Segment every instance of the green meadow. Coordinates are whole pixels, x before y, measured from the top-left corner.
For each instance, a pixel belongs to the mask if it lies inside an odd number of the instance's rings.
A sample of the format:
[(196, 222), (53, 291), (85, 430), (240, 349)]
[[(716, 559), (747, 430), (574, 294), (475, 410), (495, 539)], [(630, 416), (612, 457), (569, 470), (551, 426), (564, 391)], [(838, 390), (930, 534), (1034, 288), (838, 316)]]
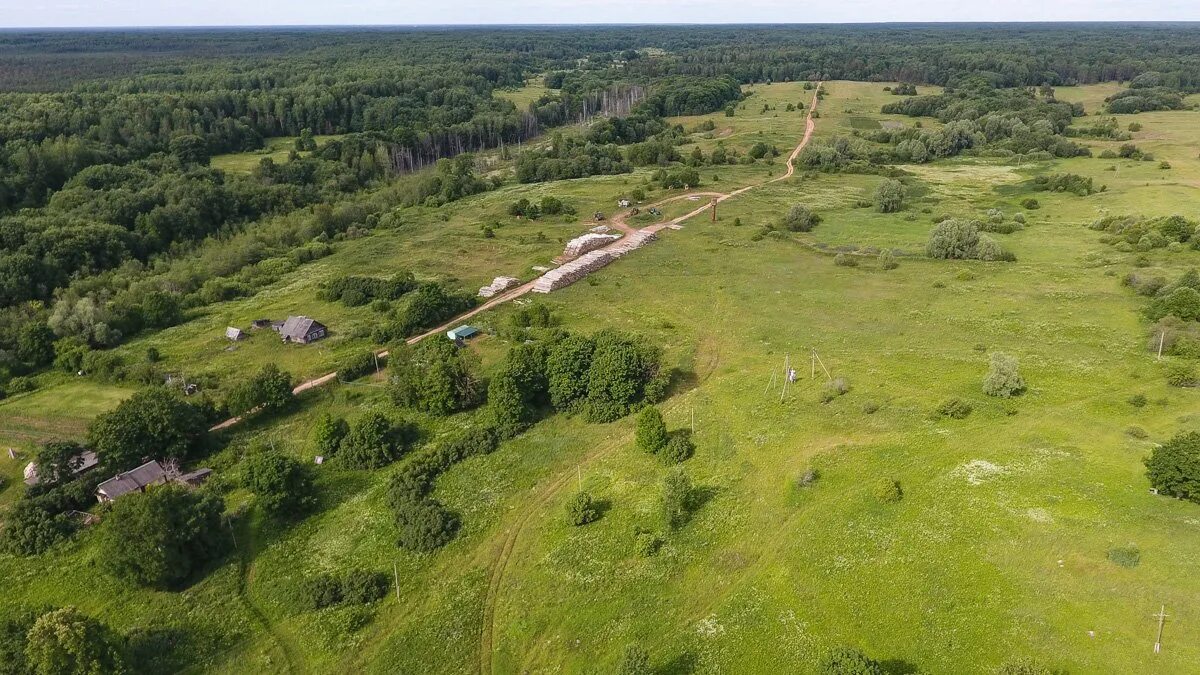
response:
[[(432, 554), (399, 550), (384, 493), (390, 473), (315, 468), (320, 504), (314, 515), (286, 528), (250, 516), (236, 529), (237, 551), (181, 594), (138, 590), (96, 573), (89, 533), (36, 559), (0, 556), (0, 574), (9, 581), (0, 605), (73, 604), (122, 632), (148, 627), (179, 632), (177, 672), (608, 673), (628, 643), (645, 646), (658, 673), (813, 672), (824, 650), (850, 644), (887, 663), (891, 672), (976, 673), (1024, 656), (1066, 673), (1200, 673), (1200, 505), (1152, 495), (1142, 462), (1153, 446), (1182, 430), (1200, 430), (1200, 391), (1167, 386), (1139, 312), (1145, 302), (1119, 283), (1139, 266), (1173, 277), (1200, 265), (1198, 250), (1121, 253), (1084, 226), (1102, 214), (1195, 215), (1200, 177), (1200, 112), (1178, 110), (1117, 117), (1143, 125), (1132, 141), (1156, 156), (1153, 162), (1080, 158), (1022, 164), (1007, 158), (964, 157), (901, 168), (910, 193), (904, 210), (886, 215), (861, 205), (884, 178), (875, 175), (802, 172), (723, 202), (713, 223), (706, 212), (572, 287), (532, 299), (549, 307), (565, 329), (586, 332), (612, 328), (648, 336), (684, 375), (662, 409), (669, 428), (692, 428), (698, 451), (684, 465), (701, 495), (691, 519), (651, 557), (637, 552), (637, 532), (660, 531), (659, 502), (666, 465), (634, 448), (632, 417), (600, 426), (562, 415), (546, 419), (492, 453), (457, 464), (439, 479), (433, 496), (463, 518), (458, 537)], [(390, 275), (402, 269), (473, 290), (501, 274), (528, 280), (622, 197), (643, 188), (647, 203), (684, 193), (649, 189), (650, 169), (630, 174), (504, 187), (437, 208), (403, 208), (400, 225), (336, 243), (334, 254), (300, 267), (253, 296), (208, 306), (179, 325), (121, 346), (130, 359), (155, 347), (169, 369), (229, 385), (268, 362), (300, 379), (320, 375), (369, 342), (375, 310), (320, 301), (320, 283), (338, 274)], [(700, 191), (728, 192), (779, 175), (804, 130), (805, 111), (785, 112), (786, 104), (812, 100), (799, 82), (752, 86), (734, 113), (672, 119), (692, 133), (680, 152), (774, 144), (782, 155), (753, 165), (702, 168)], [(38, 439), (81, 436), (88, 420), (116, 404), (132, 390), (66, 376), (42, 389), (0, 402), (0, 443), (27, 451)], [(241, 447), (267, 442), (311, 464), (310, 428), (324, 412), (352, 416), (390, 406), (381, 376), (304, 393), (297, 413), (231, 431), (231, 443), (205, 463), (234, 484)], [(929, 260), (922, 253), (935, 216), (984, 218), (989, 208), (1026, 216), (1024, 230), (996, 236), (1018, 259), (1010, 263)], [(878, 83), (834, 81), (819, 106), (817, 140), (918, 121), (878, 111), (895, 98)], [(379, 604), (302, 611), (295, 598), (304, 577), (352, 567), (386, 571), (398, 583)], [(330, 339), (308, 346), (282, 344), (269, 329), (230, 344), (224, 328), (291, 314), (311, 315), (331, 327)], [(981, 390), (990, 352), (1016, 355), (1030, 389), (1012, 400), (986, 397)], [(488, 334), (469, 343), (487, 367), (503, 355), (510, 303), (471, 320)], [(1087, 196), (1031, 191), (1033, 177), (1063, 171), (1088, 176), (1107, 190)], [(575, 206), (578, 215), (521, 220), (507, 214), (509, 203), (549, 195)], [(579, 529), (565, 522), (565, 502), (582, 488), (602, 500), (602, 518)], [(763, 232), (796, 203), (810, 206), (823, 220), (811, 233)], [(266, 151), (213, 158), (219, 168), (249, 171), (263, 156), (285, 161), (293, 139), (273, 139)], [(476, 411), (438, 420), (416, 416), (428, 441), (469, 424)], [(1117, 84), (1057, 89), (1092, 113)], [(2, 504), (16, 498), (23, 461), (4, 456)], [(872, 495), (881, 478), (899, 482), (904, 498), (884, 505)], [(965, 419), (939, 418), (934, 410), (953, 397), (973, 406)], [(1133, 545), (1141, 554), (1135, 567), (1112, 563), (1109, 551)], [(1162, 654), (1152, 654), (1158, 609), (1168, 612)], [(828, 378), (846, 378), (850, 392), (823, 403)], [(522, 105), (540, 96), (539, 84), (503, 94)], [(898, 250), (899, 268), (883, 270), (876, 252)], [(669, 218), (698, 204), (683, 199), (662, 208)], [(244, 508), (250, 495), (233, 490), (229, 508)], [(791, 364), (800, 377), (785, 390), (782, 370)], [(1120, 142), (1085, 140), (1096, 155)], [(836, 252), (849, 253), (857, 267), (834, 265)]]

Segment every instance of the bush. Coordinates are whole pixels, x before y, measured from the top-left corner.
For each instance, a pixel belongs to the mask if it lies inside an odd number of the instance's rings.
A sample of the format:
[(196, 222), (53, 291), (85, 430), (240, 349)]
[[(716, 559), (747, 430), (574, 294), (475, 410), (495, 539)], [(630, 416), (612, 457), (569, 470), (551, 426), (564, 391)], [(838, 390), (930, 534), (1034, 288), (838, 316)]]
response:
[(819, 470), (813, 467), (809, 467), (796, 479), (795, 483), (797, 487), (805, 488), (810, 487), (816, 483), (820, 479), (820, 474)]
[(617, 671), (618, 675), (650, 675), (653, 671), (650, 665), (650, 661), (649, 656), (646, 650), (637, 645), (631, 645), (626, 647), (622, 655)]
[(942, 402), (935, 410), (936, 415), (940, 417), (956, 419), (963, 419), (969, 416), (973, 409), (971, 404), (958, 398), (951, 398)]
[(694, 453), (695, 447), (688, 430), (682, 429), (672, 434), (663, 450), (659, 455), (660, 459), (669, 464), (678, 464), (683, 462), (690, 458)]
[(1144, 407), (1147, 403), (1147, 397), (1143, 394), (1139, 393), (1134, 395), (1130, 397), (1127, 401), (1131, 406), (1138, 408)]
[(1132, 544), (1128, 546), (1112, 548), (1107, 553), (1107, 558), (1113, 563), (1126, 568), (1132, 568), (1137, 566), (1140, 561), (1140, 552), (1138, 548)]
[(1040, 204), (1038, 200), (1034, 198), (1027, 198), (1021, 201), (1021, 206), (1028, 210), (1035, 210), (1040, 208)]
[(600, 513), (596, 503), (588, 492), (579, 492), (568, 501), (566, 507), (568, 523), (574, 526), (581, 526), (599, 519)]
[(668, 529), (677, 529), (683, 526), (689, 520), (693, 489), (689, 475), (681, 468), (673, 468), (665, 477), (663, 481), (662, 506), (663, 518)]
[(292, 405), (295, 399), (291, 383), (291, 376), (273, 364), (267, 364), (256, 374), (236, 385), (227, 398), (227, 406), (231, 414), (238, 416), (252, 414), (269, 414), (285, 410)]
[(316, 503), (312, 481), (306, 466), (289, 456), (273, 451), (260, 451), (247, 458), (244, 467), (244, 486), (254, 494), (256, 502), (271, 516), (287, 515), (292, 516), (304, 513)]
[(885, 179), (877, 188), (874, 194), (874, 204), (876, 209), (882, 213), (891, 213), (899, 211), (903, 206), (906, 192), (904, 186), (900, 181), (892, 179)]
[(1180, 387), (1192, 387), (1198, 384), (1196, 368), (1193, 364), (1182, 362), (1175, 362), (1167, 365), (1165, 370), (1166, 380), (1171, 386)]
[(314, 426), (312, 434), (315, 448), (318, 455), (325, 457), (331, 457), (336, 454), (343, 440), (349, 432), (349, 427), (345, 419), (325, 413)]
[(884, 675), (884, 670), (878, 662), (868, 657), (857, 649), (843, 646), (833, 649), (822, 658), (817, 671), (822, 675)]
[(382, 413), (371, 411), (359, 417), (350, 428), (340, 445), (337, 455), (340, 462), (351, 469), (373, 469), (382, 467), (399, 458), (404, 449), (403, 429), (394, 424)]
[(902, 498), (903, 494), (899, 482), (889, 478), (880, 478), (874, 485), (872, 491), (874, 496), (880, 503), (891, 504), (899, 502)]
[(891, 249), (885, 249), (880, 252), (878, 260), (881, 268), (885, 270), (889, 270), (896, 269), (899, 265), (894, 254)]
[(948, 219), (936, 225), (931, 231), (926, 250), (928, 257), (942, 259), (967, 259), (976, 257), (980, 237), (977, 226), (972, 222), (959, 219)]
[(460, 524), (459, 518), (434, 499), (404, 499), (393, 506), (398, 532), (398, 545), (408, 550), (419, 552), (427, 552), (437, 549), (450, 541), (456, 533)]
[(340, 574), (321, 574), (307, 579), (302, 586), (302, 597), (306, 609), (314, 610), (341, 604), (368, 604), (382, 599), (388, 592), (390, 585), (388, 574), (358, 569), (352, 569)]
[(827, 403), (849, 392), (851, 388), (850, 384), (847, 378), (839, 377), (826, 382), (822, 390), (820, 398), (822, 403)]
[(795, 232), (811, 232), (821, 221), (821, 217), (805, 205), (797, 204), (792, 206), (783, 221), (785, 229)]
[(1029, 659), (1019, 659), (1014, 661), (1010, 661), (1002, 665), (995, 671), (995, 675), (1053, 675), (1053, 671)]
[(834, 263), (836, 266), (849, 267), (857, 267), (858, 263), (857, 259), (844, 253), (838, 253), (834, 258)]
[(983, 390), (986, 395), (1007, 398), (1021, 394), (1026, 388), (1025, 382), (1019, 371), (1019, 364), (1016, 358), (1000, 352), (991, 354), (989, 370), (983, 381)]
[(1153, 449), (1149, 458), (1146, 459), (1147, 475), (1152, 485), (1161, 494), (1200, 503), (1200, 433), (1192, 431), (1177, 434), (1166, 443)]
[(666, 426), (658, 409), (652, 406), (648, 406), (639, 413), (637, 420), (635, 436), (638, 449), (652, 454), (656, 454), (668, 446), (669, 437)]

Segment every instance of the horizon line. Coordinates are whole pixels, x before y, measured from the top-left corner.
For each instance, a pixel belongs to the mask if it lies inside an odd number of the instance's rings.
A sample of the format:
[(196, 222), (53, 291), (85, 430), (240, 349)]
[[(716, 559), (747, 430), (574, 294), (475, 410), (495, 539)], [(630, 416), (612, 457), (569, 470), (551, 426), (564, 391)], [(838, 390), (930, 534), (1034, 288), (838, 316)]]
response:
[(1008, 21), (1000, 20), (963, 20), (949, 21), (927, 20), (882, 21), (800, 22), (576, 22), (570, 23), (550, 22), (498, 23), (345, 23), (257, 24), (169, 24), (147, 25), (68, 25), (43, 26), (0, 26), (0, 32), (65, 31), (217, 30), (262, 29), (439, 29), (506, 28), (671, 27), (780, 27), (803, 26), (919, 26), (923, 25), (954, 26), (992, 25), (997, 26), (1052, 25), (1161, 25), (1200, 24), (1200, 18), (1194, 19), (1062, 19)]

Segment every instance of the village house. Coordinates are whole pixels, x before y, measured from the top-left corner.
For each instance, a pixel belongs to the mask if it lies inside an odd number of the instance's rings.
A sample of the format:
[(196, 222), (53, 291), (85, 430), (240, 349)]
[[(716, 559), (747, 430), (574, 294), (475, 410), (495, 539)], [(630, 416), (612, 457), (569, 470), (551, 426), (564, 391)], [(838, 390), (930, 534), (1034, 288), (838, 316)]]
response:
[(326, 326), (309, 317), (303, 316), (290, 316), (279, 326), (278, 331), (284, 342), (292, 342), (302, 344), (307, 344), (326, 337), (327, 333)]
[[(89, 450), (76, 455), (71, 461), (71, 475), (79, 475), (92, 469), (98, 465), (99, 461), (95, 453)], [(33, 486), (38, 484), (40, 480), (38, 473), (38, 468), (36, 462), (29, 462), (24, 469), (24, 483), (29, 486)]]
[(97, 500), (102, 503), (110, 503), (123, 496), (135, 492), (144, 492), (152, 486), (174, 483), (192, 488), (199, 487), (211, 477), (212, 469), (202, 468), (182, 475), (170, 464), (166, 465), (156, 460), (151, 460), (136, 468), (119, 474), (99, 484), (96, 491)]

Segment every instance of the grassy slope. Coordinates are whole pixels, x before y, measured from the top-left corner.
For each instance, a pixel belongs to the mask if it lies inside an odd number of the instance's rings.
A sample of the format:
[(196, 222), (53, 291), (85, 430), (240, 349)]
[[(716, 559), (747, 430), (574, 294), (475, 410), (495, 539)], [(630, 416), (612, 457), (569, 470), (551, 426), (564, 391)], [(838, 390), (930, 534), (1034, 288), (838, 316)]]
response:
[[(653, 559), (633, 553), (633, 527), (655, 525), (662, 466), (631, 449), (631, 419), (604, 426), (553, 418), (489, 456), (468, 460), (440, 479), (436, 497), (463, 514), (464, 532), (445, 549), (425, 557), (396, 550), (383, 496), (387, 475), (319, 473), (324, 502), (316, 515), (289, 529), (259, 522), (247, 535), (244, 569), (233, 559), (181, 596), (122, 589), (88, 571), (88, 539), (39, 560), (0, 559), (6, 603), (73, 602), (125, 631), (135, 626), (177, 627), (197, 634), (198, 671), (474, 672), (491, 565), (518, 530), (495, 599), (495, 671), (605, 672), (626, 642), (641, 641), (662, 667), (764, 672), (810, 668), (820, 648), (844, 642), (939, 673), (981, 669), (1022, 653), (1074, 672), (1145, 671), (1159, 602), (1173, 615), (1155, 672), (1188, 672), (1200, 659), (1196, 609), (1197, 508), (1148, 495), (1140, 461), (1150, 446), (1123, 434), (1134, 423), (1159, 441), (1180, 428), (1197, 428), (1195, 392), (1169, 389), (1142, 344), (1137, 302), (1116, 284), (1132, 262), (1081, 227), (1104, 204), (1114, 211), (1169, 212), (1195, 192), (1138, 178), (1139, 165), (1114, 177), (1103, 160), (1073, 160), (1032, 168), (965, 159), (913, 169), (927, 190), (907, 213), (885, 216), (852, 206), (879, 178), (823, 175), (787, 181), (724, 203), (716, 225), (700, 218), (594, 277), (546, 299), (573, 329), (617, 327), (647, 334), (666, 346), (669, 359), (694, 368), (697, 377), (664, 406), (672, 428), (695, 422), (700, 451), (686, 466), (707, 497), (694, 520)], [(262, 337), (223, 353), (222, 325), (293, 310), (330, 317), (335, 332), (370, 319), (370, 309), (346, 310), (314, 303), (317, 281), (340, 270), (385, 274), (401, 266), (475, 285), (552, 257), (582, 223), (516, 223), (502, 212), (518, 195), (565, 195), (585, 214), (602, 209), (645, 177), (639, 175), (512, 187), (437, 211), (413, 211), (411, 225), (354, 242), (263, 293), (129, 347), (160, 346), (169, 361), (229, 374), (274, 358), (298, 373), (314, 374), (355, 341), (334, 337), (324, 351), (284, 348)], [(799, 241), (920, 249), (933, 213), (973, 215), (996, 205), (1013, 212), (1027, 173), (1068, 167), (1109, 182), (1110, 192), (1088, 198), (1045, 194), (1026, 231), (1002, 238), (1021, 260), (1011, 265), (904, 260), (896, 271), (838, 268)], [(373, 610), (296, 611), (288, 598), (307, 573), (352, 565), (387, 570), (396, 565), (402, 601), (386, 600)], [(307, 429), (316, 415), (386, 405), (371, 382), (315, 393), (300, 414), (244, 434), (261, 434), (308, 460)], [(852, 118), (878, 118), (882, 84), (831, 83), (817, 134), (849, 133)], [(1194, 112), (1138, 115), (1180, 175), (1194, 170)], [(978, 393), (987, 357), (976, 345), (1017, 354), (1032, 391), (1007, 404)], [(758, 226), (795, 201), (814, 205), (826, 221), (804, 239), (749, 239)], [(747, 147), (763, 135), (784, 150), (799, 134), (799, 120), (741, 118), (727, 143)], [(580, 530), (564, 526), (559, 514), (578, 483), (612, 504), (601, 521)], [(849, 377), (853, 392), (824, 406), (805, 363), (813, 347), (836, 375)], [(800, 363), (803, 377), (784, 402), (765, 387), (787, 354)], [(972, 400), (977, 411), (964, 421), (931, 422), (929, 410), (949, 395)], [(869, 486), (881, 475), (901, 480), (906, 499), (892, 508), (873, 503)], [(776, 166), (720, 168), (722, 190), (782, 169)], [(1127, 570), (1105, 560), (1107, 549), (1131, 543), (1142, 549), (1142, 564)], [(1196, 264), (1197, 253), (1157, 253), (1153, 263), (1174, 272)], [(802, 100), (798, 84), (758, 86), (755, 97)], [(810, 464), (823, 471), (816, 488), (798, 490), (791, 481)], [(502, 219), (496, 240), (481, 239), (478, 225)], [(495, 338), (472, 343), (489, 359), (501, 351)], [(1155, 402), (1139, 411), (1123, 402), (1139, 391)], [(226, 453), (212, 461), (221, 471), (237, 460)]]

